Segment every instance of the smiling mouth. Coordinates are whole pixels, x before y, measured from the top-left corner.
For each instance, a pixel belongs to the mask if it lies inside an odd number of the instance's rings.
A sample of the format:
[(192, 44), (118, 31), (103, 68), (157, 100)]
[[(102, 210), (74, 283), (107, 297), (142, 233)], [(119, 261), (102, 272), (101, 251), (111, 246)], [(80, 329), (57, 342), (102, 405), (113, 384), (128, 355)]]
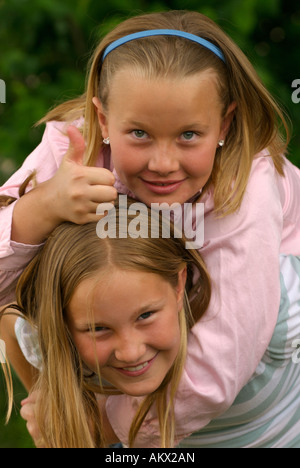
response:
[(157, 357), (158, 353), (155, 356), (149, 360), (142, 363), (135, 365), (137, 366), (119, 367), (114, 367), (115, 369), (123, 374), (128, 376), (135, 377), (142, 375), (148, 371), (156, 357)]
[(142, 369), (148, 365), (149, 363), (149, 361), (146, 361), (146, 362), (137, 366), (133, 367), (124, 367), (122, 368), (123, 370), (133, 372), (138, 371)]
[(181, 180), (161, 182), (152, 181), (144, 180), (144, 182), (157, 186), (167, 186), (177, 184), (183, 182), (183, 180)]
[(150, 181), (143, 179), (142, 180), (143, 182), (148, 189), (152, 192), (159, 195), (167, 195), (172, 193), (179, 189), (186, 179), (178, 180), (158, 181)]

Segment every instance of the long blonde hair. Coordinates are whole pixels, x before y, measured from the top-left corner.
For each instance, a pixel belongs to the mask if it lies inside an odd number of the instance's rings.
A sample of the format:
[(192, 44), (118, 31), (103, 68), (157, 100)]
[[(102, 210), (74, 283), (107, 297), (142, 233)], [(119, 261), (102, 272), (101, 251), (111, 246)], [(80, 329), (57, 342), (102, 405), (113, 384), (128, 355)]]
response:
[[(254, 155), (267, 148), (279, 174), (283, 175), (283, 154), (286, 150), (289, 132), (283, 113), (262, 83), (250, 62), (237, 45), (211, 20), (198, 12), (182, 11), (169, 11), (138, 16), (127, 19), (106, 35), (96, 48), (90, 61), (85, 94), (77, 99), (65, 103), (50, 111), (41, 122), (56, 120), (70, 122), (84, 116), (83, 133), (87, 144), (86, 165), (94, 165), (100, 151), (109, 151), (103, 147), (101, 133), (92, 99), (96, 95), (106, 108), (108, 103), (110, 84), (115, 73), (124, 68), (134, 67), (150, 78), (171, 76), (181, 78), (193, 75), (208, 69), (214, 69), (218, 78), (218, 88), (223, 108), (223, 118), (231, 102), (235, 102), (237, 106), (233, 120), (226, 138), (226, 145), (217, 149), (214, 167), (210, 178), (204, 190), (213, 185), (215, 210), (218, 215), (227, 215), (237, 210), (241, 204), (248, 180)], [(226, 60), (226, 64), (207, 49), (185, 39), (167, 36), (159, 36), (131, 41), (116, 49), (108, 55), (102, 64), (103, 52), (110, 43), (128, 34), (149, 29), (177, 29), (197, 35), (217, 45), (222, 51)], [(285, 129), (285, 139), (281, 134)]]
[[(171, 238), (164, 238), (161, 230), (159, 238), (151, 238), (151, 210), (147, 207), (148, 237), (126, 238), (120, 234), (121, 225), (127, 219), (126, 228), (135, 217), (127, 212), (121, 224), (120, 211), (116, 208), (117, 238), (99, 239), (96, 233), (96, 223), (81, 225), (65, 223), (60, 226), (50, 235), (45, 245), (22, 274), (17, 287), (17, 308), (38, 330), (39, 341), (42, 357), (42, 369), (35, 387), (39, 392), (37, 418), (42, 435), (47, 447), (54, 448), (74, 448), (105, 447), (102, 432), (101, 420), (96, 401), (95, 392), (113, 394), (117, 392), (94, 384), (86, 373), (82, 360), (74, 344), (65, 319), (65, 312), (76, 288), (80, 282), (101, 270), (107, 271), (113, 266), (121, 269), (148, 272), (159, 275), (175, 288), (177, 284), (179, 271), (187, 267), (186, 296), (183, 309), (178, 316), (181, 333), (180, 349), (173, 365), (158, 389), (144, 399), (132, 423), (129, 438), (131, 446), (151, 406), (156, 404), (160, 426), (162, 447), (171, 447), (174, 439), (174, 424), (173, 403), (185, 361), (187, 345), (187, 333), (195, 321), (199, 320), (208, 307), (211, 291), (210, 279), (205, 266), (198, 252), (186, 249), (184, 236), (175, 238), (171, 225)], [(192, 282), (196, 271), (197, 281)]]

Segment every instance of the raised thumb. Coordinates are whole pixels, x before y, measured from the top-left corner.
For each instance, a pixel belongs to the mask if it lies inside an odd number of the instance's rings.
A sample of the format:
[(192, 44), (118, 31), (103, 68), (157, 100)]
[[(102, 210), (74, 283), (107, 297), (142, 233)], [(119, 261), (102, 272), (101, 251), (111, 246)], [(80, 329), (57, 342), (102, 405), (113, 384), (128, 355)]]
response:
[(74, 126), (70, 125), (67, 129), (67, 134), (69, 138), (70, 142), (68, 151), (66, 155), (66, 158), (78, 164), (83, 164), (84, 155), (85, 151), (85, 142), (83, 137), (79, 130)]

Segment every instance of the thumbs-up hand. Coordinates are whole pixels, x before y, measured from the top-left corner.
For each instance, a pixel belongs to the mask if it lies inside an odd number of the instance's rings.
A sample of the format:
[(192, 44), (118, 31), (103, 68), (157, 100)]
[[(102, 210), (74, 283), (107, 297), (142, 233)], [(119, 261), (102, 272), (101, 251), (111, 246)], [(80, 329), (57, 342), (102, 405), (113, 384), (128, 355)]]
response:
[(67, 131), (68, 136), (70, 140), (70, 145), (57, 172), (49, 182), (48, 189), (53, 191), (51, 197), (53, 201), (52, 205), (58, 222), (69, 221), (79, 224), (84, 224), (98, 220), (100, 218), (96, 214), (97, 206), (101, 203), (114, 201), (117, 197), (117, 190), (113, 187), (115, 180), (114, 175), (108, 170), (103, 168), (89, 167), (83, 165), (83, 161), (85, 150), (85, 143), (82, 135), (76, 127), (70, 126)]

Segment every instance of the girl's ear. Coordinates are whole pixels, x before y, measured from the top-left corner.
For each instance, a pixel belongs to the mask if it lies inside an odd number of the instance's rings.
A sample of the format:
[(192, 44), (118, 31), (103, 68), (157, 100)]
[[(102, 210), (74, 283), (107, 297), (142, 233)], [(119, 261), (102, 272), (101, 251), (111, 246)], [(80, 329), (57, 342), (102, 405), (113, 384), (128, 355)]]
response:
[(96, 112), (97, 114), (100, 127), (103, 138), (108, 138), (108, 126), (106, 114), (103, 108), (103, 106), (101, 102), (98, 97), (93, 97), (92, 101), (95, 107)]
[(227, 111), (224, 118), (223, 119), (221, 127), (221, 131), (220, 133), (219, 140), (225, 140), (235, 113), (235, 108), (236, 110), (237, 105), (235, 101), (233, 101), (228, 107)]
[(185, 289), (186, 282), (187, 276), (187, 267), (184, 267), (183, 269), (179, 271), (178, 276), (178, 282), (176, 287), (177, 301), (180, 310), (183, 306), (183, 301)]

